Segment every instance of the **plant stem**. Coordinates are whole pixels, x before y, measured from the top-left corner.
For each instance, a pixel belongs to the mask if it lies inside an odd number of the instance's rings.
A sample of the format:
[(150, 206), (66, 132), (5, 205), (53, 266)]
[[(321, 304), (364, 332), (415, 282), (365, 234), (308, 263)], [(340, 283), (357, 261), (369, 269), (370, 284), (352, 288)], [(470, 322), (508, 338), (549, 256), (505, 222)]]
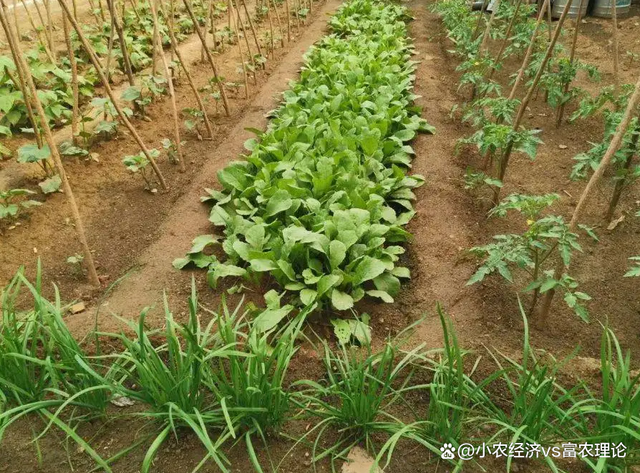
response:
[[(38, 114), (46, 141), (50, 149), (52, 157), (62, 182), (63, 189), (70, 205), (76, 229), (81, 244), (83, 248), (84, 260), (87, 266), (90, 283), (94, 286), (99, 287), (100, 283), (97, 273), (92, 255), (87, 241), (83, 222), (77, 205), (73, 191), (69, 182), (63, 166), (62, 161), (50, 128), (48, 125), (45, 113), (42, 105), (38, 97), (34, 81), (32, 76), (29, 73), (26, 77), (32, 103)], [(6, 9), (4, 2), (2, 2), (0, 8), (0, 21), (8, 39), (15, 63), (20, 62), (25, 70), (27, 66), (19, 44), (15, 39), (13, 32), (7, 20)]]
[(167, 189), (166, 182), (155, 160), (150, 154), (142, 139), (128, 118), (123, 112), (105, 76), (95, 53), (86, 39), (82, 29), (73, 17), (65, 0), (57, 0), (76, 32), (78, 37), (91, 61), (99, 77), (102, 82), (106, 92), (110, 99), (120, 119), (131, 134), (145, 156), (149, 161), (160, 183), (161, 189)]

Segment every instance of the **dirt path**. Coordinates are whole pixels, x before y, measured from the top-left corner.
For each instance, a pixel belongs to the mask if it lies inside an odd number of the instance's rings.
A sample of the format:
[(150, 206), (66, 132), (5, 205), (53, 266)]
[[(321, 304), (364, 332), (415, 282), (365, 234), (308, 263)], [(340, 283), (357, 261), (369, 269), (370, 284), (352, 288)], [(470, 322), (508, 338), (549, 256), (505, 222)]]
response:
[(412, 278), (403, 289), (395, 304), (370, 309), (379, 316), (374, 318), (374, 331), (385, 332), (391, 323), (396, 330), (425, 315), (427, 320), (417, 329), (416, 338), (430, 346), (440, 346), (442, 332), (435, 304), (440, 303), (451, 316), (460, 332), (472, 323), (475, 336), (479, 335), (473, 320), (477, 318), (483, 301), (475, 289), (464, 286), (474, 269), (473, 264), (463, 260), (464, 251), (473, 245), (473, 227), (469, 225), (469, 196), (462, 187), (463, 172), (452, 157), (453, 144), (460, 135), (457, 124), (448, 118), (449, 110), (456, 100), (450, 89), (450, 78), (446, 73), (448, 67), (440, 49), (440, 42), (436, 36), (440, 29), (437, 19), (427, 11), (427, 4), (413, 0), (407, 4), (415, 18), (409, 25), (410, 35), (413, 39), (417, 54), (413, 59), (420, 62), (416, 74), (415, 94), (421, 96), (416, 102), (423, 110), (422, 116), (437, 129), (435, 135), (420, 134), (412, 144), (416, 153), (412, 172), (424, 175), (426, 184), (416, 191), (416, 217), (410, 222), (408, 230), (415, 236), (407, 251)]
[[(302, 61), (302, 56), (312, 44), (324, 35), (328, 17), (340, 4), (340, 0), (329, 0), (319, 8), (316, 20), (307, 26), (295, 45), (281, 61), (279, 65), (262, 86), (259, 94), (248, 106), (244, 117), (228, 133), (226, 139), (210, 151), (210, 156), (189, 187), (170, 210), (169, 215), (159, 229), (160, 237), (143, 253), (138, 262), (139, 269), (116, 288), (102, 306), (103, 313), (114, 313), (129, 317), (136, 317), (142, 307), (161, 303), (163, 288), (171, 295), (183, 294), (188, 290), (190, 283), (190, 272), (177, 271), (170, 265), (174, 259), (182, 256), (190, 248), (192, 239), (197, 236), (211, 231), (208, 219), (208, 209), (198, 201), (203, 194), (203, 189), (217, 184), (216, 173), (230, 161), (236, 159), (244, 150), (243, 145), (246, 140), (254, 135), (245, 128), (264, 129), (267, 123), (266, 113), (278, 106), (281, 93), (287, 89), (289, 80), (296, 78)], [(69, 318), (69, 324), (78, 334), (93, 328), (93, 321), (85, 313)], [(101, 323), (102, 330), (108, 328), (115, 320), (106, 316)], [(199, 272), (197, 277), (204, 280), (204, 272)]]

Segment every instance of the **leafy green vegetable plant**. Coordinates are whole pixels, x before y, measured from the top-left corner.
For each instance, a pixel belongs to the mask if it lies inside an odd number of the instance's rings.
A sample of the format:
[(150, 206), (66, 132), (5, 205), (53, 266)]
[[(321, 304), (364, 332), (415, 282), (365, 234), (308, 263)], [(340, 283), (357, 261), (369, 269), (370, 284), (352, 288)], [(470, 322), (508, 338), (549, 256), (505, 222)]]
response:
[[(129, 171), (133, 174), (139, 174), (145, 183), (145, 189), (150, 190), (154, 189), (153, 181), (153, 177), (147, 168), (149, 166), (150, 162), (142, 152), (135, 155), (128, 155), (124, 157), (122, 162)], [(154, 159), (160, 156), (159, 150), (152, 149), (148, 151)]]
[[(221, 244), (225, 260), (210, 255), (209, 280), (214, 284), (226, 276), (253, 276), (268, 273), (303, 305), (317, 303), (345, 311), (366, 295), (391, 303), (398, 293), (401, 279), (410, 277), (408, 269), (396, 264), (404, 248), (398, 244), (408, 241), (411, 235), (403, 228), (413, 216), (414, 189), (422, 184), (423, 177), (406, 175), (414, 150), (407, 144), (419, 131), (432, 131), (412, 104), (411, 86), (416, 65), (409, 60), (412, 48), (406, 37), (405, 12), (403, 8), (374, 1), (358, 0), (343, 6), (330, 22), (335, 34), (325, 38), (307, 57), (300, 81), (284, 94), (284, 102), (265, 133), (245, 142), (250, 154), (245, 161), (233, 162), (217, 174), (223, 190), (211, 190), (204, 200), (214, 202), (209, 219), (224, 230), (224, 240), (211, 239), (210, 246)], [(175, 267), (182, 267), (204, 250), (194, 245), (187, 259), (176, 260)]]
[(41, 205), (41, 202), (24, 197), (35, 194), (34, 192), (27, 189), (10, 189), (6, 191), (0, 191), (0, 220), (8, 220), (17, 218), (22, 212), (22, 211), (31, 207)]

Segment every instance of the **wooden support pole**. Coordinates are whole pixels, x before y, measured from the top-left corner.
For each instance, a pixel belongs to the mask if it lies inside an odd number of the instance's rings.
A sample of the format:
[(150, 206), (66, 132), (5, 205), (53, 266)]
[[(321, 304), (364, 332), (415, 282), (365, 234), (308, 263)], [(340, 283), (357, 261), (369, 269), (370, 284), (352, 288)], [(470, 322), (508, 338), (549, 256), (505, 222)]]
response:
[[(63, 189), (70, 206), (79, 240), (83, 248), (84, 262), (87, 268), (90, 283), (95, 287), (99, 287), (100, 283), (95, 266), (92, 253), (91, 253), (86, 236), (84, 224), (80, 214), (74, 194), (64, 169), (61, 157), (58, 150), (50, 128), (42, 105), (38, 97), (34, 81), (32, 76), (29, 73), (26, 77), (30, 100), (37, 111), (45, 138), (50, 149), (53, 160), (62, 183)], [(10, 43), (10, 45), (15, 63), (20, 62), (23, 69), (27, 67), (18, 41), (14, 39), (13, 32), (8, 23), (6, 12), (6, 6), (4, 0), (0, 0), (2, 4), (0, 8), (0, 21)]]
[(189, 16), (196, 26), (196, 31), (200, 39), (205, 48), (206, 56), (212, 69), (213, 74), (215, 79), (218, 84), (219, 89), (226, 115), (230, 117), (230, 109), (224, 85), (221, 80), (216, 66), (210, 51), (206, 46), (206, 41), (203, 35), (201, 30), (197, 26), (197, 22), (195, 16), (191, 7), (188, 0), (183, 0), (186, 9)]

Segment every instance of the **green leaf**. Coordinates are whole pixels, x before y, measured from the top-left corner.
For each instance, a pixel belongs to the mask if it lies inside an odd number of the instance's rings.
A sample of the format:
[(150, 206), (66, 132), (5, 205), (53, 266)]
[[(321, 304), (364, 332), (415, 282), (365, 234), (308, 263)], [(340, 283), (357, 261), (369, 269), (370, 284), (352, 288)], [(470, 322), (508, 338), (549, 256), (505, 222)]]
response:
[(370, 296), (382, 299), (384, 302), (389, 303), (393, 303), (394, 301), (393, 297), (386, 292), (385, 291), (377, 290), (368, 290), (370, 291), (366, 291), (366, 294)]
[(193, 254), (202, 252), (206, 247), (213, 244), (217, 244), (217, 237), (210, 235), (202, 235), (195, 238), (192, 242), (192, 246), (188, 253)]
[(274, 261), (266, 259), (251, 259), (251, 269), (258, 272), (265, 272), (273, 270), (278, 268), (277, 264)]
[(401, 130), (395, 133), (394, 136), (404, 142), (404, 141), (408, 141), (412, 140), (415, 136), (415, 132), (411, 130), (407, 129), (403, 130)]
[(286, 305), (278, 309), (267, 309), (258, 315), (255, 319), (253, 329), (259, 333), (268, 331), (277, 326), (279, 322), (285, 318), (294, 308), (290, 305)]
[(354, 303), (353, 299), (350, 295), (343, 292), (337, 289), (333, 289), (331, 296), (331, 301), (334, 308), (338, 310), (347, 310), (353, 307)]
[(43, 181), (38, 184), (42, 190), (44, 194), (48, 194), (56, 192), (60, 189), (61, 183), (61, 178), (57, 175), (54, 176)]
[(288, 210), (293, 204), (292, 200), (289, 193), (285, 190), (278, 190), (269, 200), (266, 206), (265, 213), (265, 217), (269, 217), (281, 212)]
[(300, 293), (300, 298), (302, 302), (305, 306), (309, 306), (310, 305), (314, 302), (316, 298), (318, 293), (314, 290), (308, 289), (303, 289)]
[(354, 273), (354, 284), (359, 285), (364, 282), (375, 278), (384, 272), (386, 268), (385, 264), (379, 260), (366, 255), (357, 266)]
[(44, 160), (48, 159), (51, 155), (50, 149), (47, 144), (40, 148), (35, 144), (28, 144), (23, 146), (18, 149), (18, 156), (17, 161), (21, 163), (35, 163)]
[(330, 242), (329, 257), (332, 270), (338, 268), (340, 264), (344, 261), (346, 254), (347, 249), (345, 244), (338, 240), (333, 240)]
[(334, 328), (334, 333), (337, 337), (338, 341), (341, 345), (345, 345), (349, 343), (351, 338), (351, 328), (349, 322), (345, 320), (341, 319), (332, 319), (331, 322)]

